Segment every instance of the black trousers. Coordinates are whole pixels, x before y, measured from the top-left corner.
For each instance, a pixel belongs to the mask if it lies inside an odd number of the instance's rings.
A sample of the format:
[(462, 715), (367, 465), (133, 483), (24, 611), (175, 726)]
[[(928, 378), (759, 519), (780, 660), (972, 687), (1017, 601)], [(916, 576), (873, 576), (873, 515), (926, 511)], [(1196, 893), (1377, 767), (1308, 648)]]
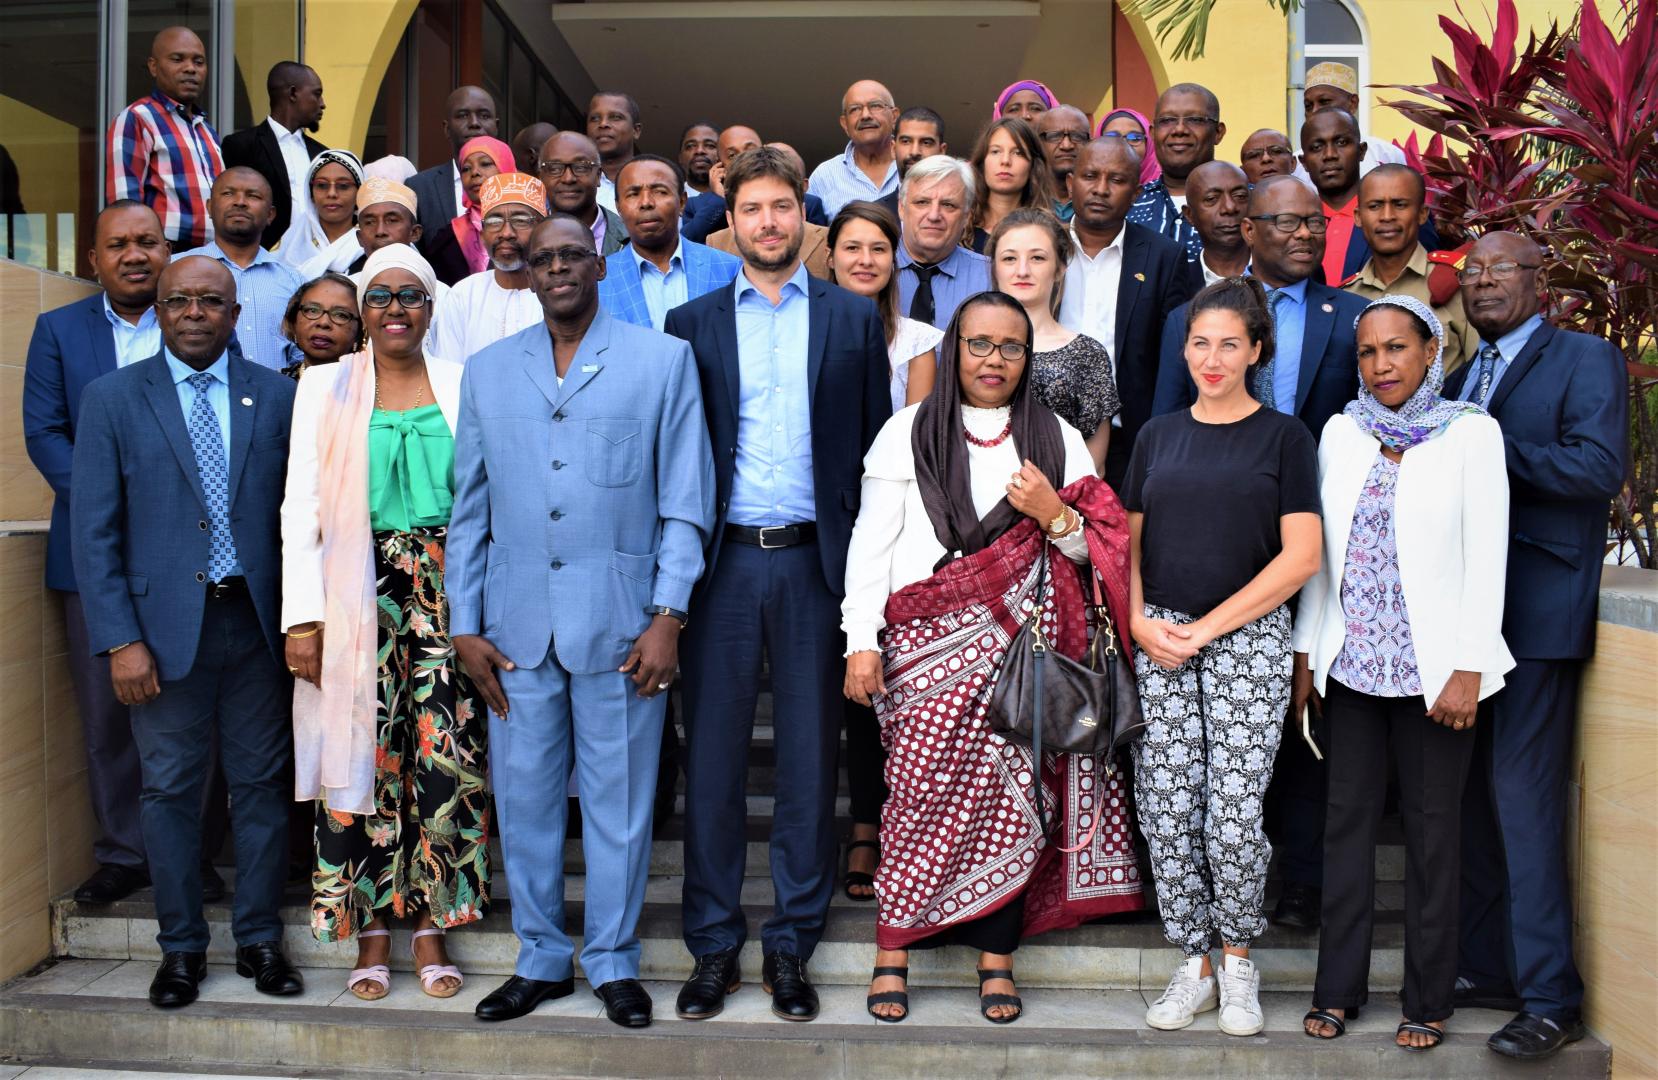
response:
[(847, 699), (844, 710), (846, 739), (845, 764), (847, 773), (851, 821), (855, 824), (879, 825), (882, 808), (889, 793), (884, 780), (885, 752), (881, 745), (879, 727), (873, 708)]
[(927, 950), (955, 945), (968, 947), (981, 952), (997, 955), (1010, 955), (1016, 951), (1021, 941), (1026, 894), (1022, 892), (1011, 901), (990, 913), (970, 921), (949, 926), (908, 946), (909, 950)]
[(1317, 1007), (1350, 1009), (1366, 1004), (1375, 900), (1375, 845), (1387, 788), (1387, 757), (1393, 757), (1399, 783), (1399, 804), (1406, 840), (1405, 972), (1401, 993), (1404, 1016), (1418, 1022), (1438, 1022), (1450, 1017), (1457, 970), (1458, 915), (1463, 791), (1475, 749), (1475, 732), (1450, 729), (1427, 718), (1424, 698), (1386, 698), (1360, 694), (1331, 678), (1325, 700), (1329, 780), (1325, 837), (1322, 923), (1314, 1000)]

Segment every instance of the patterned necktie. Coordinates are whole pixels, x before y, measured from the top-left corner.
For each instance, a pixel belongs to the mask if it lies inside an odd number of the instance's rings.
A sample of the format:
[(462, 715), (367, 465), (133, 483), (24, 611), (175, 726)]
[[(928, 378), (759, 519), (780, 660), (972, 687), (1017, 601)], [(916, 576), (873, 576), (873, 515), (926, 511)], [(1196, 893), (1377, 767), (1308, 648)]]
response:
[(932, 280), (941, 270), (940, 266), (915, 263), (910, 266), (917, 276), (918, 283), (909, 308), (908, 317), (929, 325), (933, 323), (935, 314), (935, 302), (933, 293)]
[(1492, 384), (1497, 364), (1501, 354), (1495, 345), (1484, 345), (1478, 355), (1478, 363), (1474, 383), (1475, 391), (1470, 400), (1477, 404), (1485, 406)]
[(207, 394), (215, 376), (205, 372), (189, 375), (187, 380), (196, 394), (188, 417), (187, 425), (211, 524), (210, 553), (208, 576), (215, 583), (228, 576), (236, 564), (237, 558), (228, 518), (228, 468), (222, 430)]
[[(1258, 367), (1254, 383), (1254, 397), (1260, 402), (1277, 411), (1288, 411), (1280, 409), (1274, 384), (1275, 378), (1275, 359), (1270, 359)], [(1282, 289), (1268, 289), (1266, 293), (1269, 305), (1269, 313), (1275, 328), (1278, 320), (1278, 305), (1283, 296)]]

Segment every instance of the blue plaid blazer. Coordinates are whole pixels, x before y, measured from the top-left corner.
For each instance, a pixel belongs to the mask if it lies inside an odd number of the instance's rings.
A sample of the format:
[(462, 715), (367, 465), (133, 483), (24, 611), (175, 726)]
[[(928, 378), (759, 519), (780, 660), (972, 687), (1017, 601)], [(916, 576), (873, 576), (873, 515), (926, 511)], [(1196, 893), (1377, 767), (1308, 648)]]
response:
[[(599, 284), (599, 298), (602, 307), (614, 318), (649, 329), (662, 330), (652, 324), (642, 285), (638, 261), (630, 245), (606, 256), (606, 276)], [(679, 251), (687, 276), (687, 302), (731, 283), (741, 265), (740, 258), (682, 238)]]

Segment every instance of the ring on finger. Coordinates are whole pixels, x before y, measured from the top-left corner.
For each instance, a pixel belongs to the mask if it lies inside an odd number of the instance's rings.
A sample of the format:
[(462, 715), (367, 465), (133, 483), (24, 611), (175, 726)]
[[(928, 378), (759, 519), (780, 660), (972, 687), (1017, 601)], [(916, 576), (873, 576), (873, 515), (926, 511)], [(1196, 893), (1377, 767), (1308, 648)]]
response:
[(657, 690), (662, 691), (668, 690), (671, 686), (671, 682), (661, 682), (656, 685)]

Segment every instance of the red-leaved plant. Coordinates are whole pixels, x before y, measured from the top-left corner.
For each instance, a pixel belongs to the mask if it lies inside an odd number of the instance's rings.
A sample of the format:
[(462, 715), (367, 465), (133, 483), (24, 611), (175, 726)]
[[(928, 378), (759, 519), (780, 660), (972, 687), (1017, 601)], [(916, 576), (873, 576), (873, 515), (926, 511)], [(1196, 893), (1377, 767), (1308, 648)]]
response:
[(1617, 0), (1615, 32), (1589, 0), (1565, 28), (1556, 23), (1517, 51), (1518, 17), (1513, 0), (1500, 0), (1488, 41), (1468, 23), (1441, 17), (1440, 24), (1451, 43), (1454, 64), (1434, 58), (1435, 83), (1389, 86), (1421, 98), (1386, 103), (1434, 134), (1424, 148), (1413, 134), (1405, 146), (1406, 160), (1426, 175), (1431, 209), (1442, 236), (1456, 242), (1500, 228), (1525, 233), (1542, 246), (1553, 322), (1605, 337), (1621, 349), (1629, 367), (1631, 399), (1631, 468), (1625, 490), (1611, 508), (1619, 555), (1648, 568), (1658, 565), (1658, 367), (1653, 354), (1658, 326), (1658, 67), (1658, 0)]

